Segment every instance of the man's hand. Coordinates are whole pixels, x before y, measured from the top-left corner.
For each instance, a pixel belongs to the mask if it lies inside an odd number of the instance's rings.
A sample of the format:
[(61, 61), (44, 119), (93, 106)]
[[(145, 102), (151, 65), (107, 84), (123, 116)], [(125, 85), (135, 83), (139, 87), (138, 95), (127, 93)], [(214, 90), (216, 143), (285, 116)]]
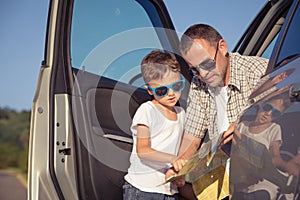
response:
[(235, 123), (231, 123), (233, 124), (230, 124), (229, 128), (223, 133), (221, 145), (223, 145), (227, 143), (233, 139), (233, 134), (235, 130), (236, 126), (235, 127)]
[(185, 164), (187, 161), (188, 160), (184, 159), (178, 158), (180, 159), (175, 160), (172, 164), (175, 171), (177, 172), (182, 169), (182, 168)]

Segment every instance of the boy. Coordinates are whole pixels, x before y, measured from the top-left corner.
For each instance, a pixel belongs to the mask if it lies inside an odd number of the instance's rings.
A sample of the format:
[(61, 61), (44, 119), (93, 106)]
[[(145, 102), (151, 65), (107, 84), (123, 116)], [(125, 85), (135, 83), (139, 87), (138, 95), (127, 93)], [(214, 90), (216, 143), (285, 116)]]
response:
[[(130, 166), (125, 177), (126, 182), (123, 187), (124, 191), (123, 198), (132, 200), (135, 199), (177, 199), (177, 186), (171, 183), (161, 184), (165, 182), (165, 174), (167, 170), (177, 159), (179, 149), (183, 133), (185, 114), (184, 109), (175, 105), (177, 102), (185, 85), (185, 78), (181, 76), (178, 62), (172, 54), (158, 50), (154, 50), (143, 58), (141, 65), (142, 75), (145, 83), (145, 87), (150, 95), (153, 95), (153, 100), (144, 103), (139, 107), (134, 116), (131, 128), (133, 139), (133, 147), (130, 159)], [(184, 185), (184, 179), (181, 179), (175, 184), (180, 185)]]

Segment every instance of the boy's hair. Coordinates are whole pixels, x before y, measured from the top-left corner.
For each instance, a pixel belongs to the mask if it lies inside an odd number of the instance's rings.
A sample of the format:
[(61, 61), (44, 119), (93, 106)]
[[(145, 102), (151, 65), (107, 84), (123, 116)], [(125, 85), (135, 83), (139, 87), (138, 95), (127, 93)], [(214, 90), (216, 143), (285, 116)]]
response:
[(268, 102), (273, 101), (271, 100), (276, 100), (281, 99), (283, 101), (281, 106), (283, 110), (287, 109), (291, 104), (292, 102), (290, 100), (290, 91), (288, 90), (286, 91), (281, 93), (276, 95), (277, 96), (274, 96), (269, 99), (268, 98)]
[(174, 55), (168, 52), (163, 51), (159, 50), (153, 50), (153, 51), (146, 55), (143, 59), (141, 63), (141, 70), (143, 78), (145, 83), (148, 83), (153, 80), (158, 80), (162, 79), (165, 74), (171, 71), (176, 72), (180, 72), (180, 68), (178, 63)]
[(191, 26), (184, 32), (184, 33), (181, 38), (179, 47), (181, 52), (185, 54), (187, 53), (192, 45), (194, 40), (197, 39), (203, 39), (209, 42), (211, 46), (217, 45), (218, 41), (222, 39), (222, 37), (218, 31), (209, 25), (205, 24), (196, 24)]

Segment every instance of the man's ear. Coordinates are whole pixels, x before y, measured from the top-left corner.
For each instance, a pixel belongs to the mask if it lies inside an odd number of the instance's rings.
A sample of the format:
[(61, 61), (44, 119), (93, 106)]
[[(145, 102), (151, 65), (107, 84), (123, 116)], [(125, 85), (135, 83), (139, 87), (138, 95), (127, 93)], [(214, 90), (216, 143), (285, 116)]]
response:
[(151, 94), (151, 96), (154, 95), (152, 91), (149, 89), (147, 85), (142, 86), (146, 89), (150, 96)]
[(228, 52), (227, 44), (225, 40), (223, 39), (222, 38), (219, 42), (219, 50), (223, 52)]

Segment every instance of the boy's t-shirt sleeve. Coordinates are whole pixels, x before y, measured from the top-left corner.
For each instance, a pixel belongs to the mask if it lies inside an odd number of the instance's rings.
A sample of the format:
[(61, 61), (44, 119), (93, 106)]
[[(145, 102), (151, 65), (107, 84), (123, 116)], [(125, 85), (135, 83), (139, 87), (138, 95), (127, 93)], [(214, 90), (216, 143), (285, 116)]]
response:
[(269, 136), (270, 137), (269, 141), (270, 140), (272, 146), (272, 142), (277, 141), (281, 142), (280, 143), (281, 146), (282, 141), (281, 126), (275, 123), (274, 124), (271, 128)]
[(140, 124), (144, 125), (148, 127), (152, 126), (151, 125), (151, 119), (150, 112), (151, 108), (147, 103), (143, 103), (137, 110), (133, 118), (131, 127), (132, 135), (135, 136), (137, 135), (137, 126)]

